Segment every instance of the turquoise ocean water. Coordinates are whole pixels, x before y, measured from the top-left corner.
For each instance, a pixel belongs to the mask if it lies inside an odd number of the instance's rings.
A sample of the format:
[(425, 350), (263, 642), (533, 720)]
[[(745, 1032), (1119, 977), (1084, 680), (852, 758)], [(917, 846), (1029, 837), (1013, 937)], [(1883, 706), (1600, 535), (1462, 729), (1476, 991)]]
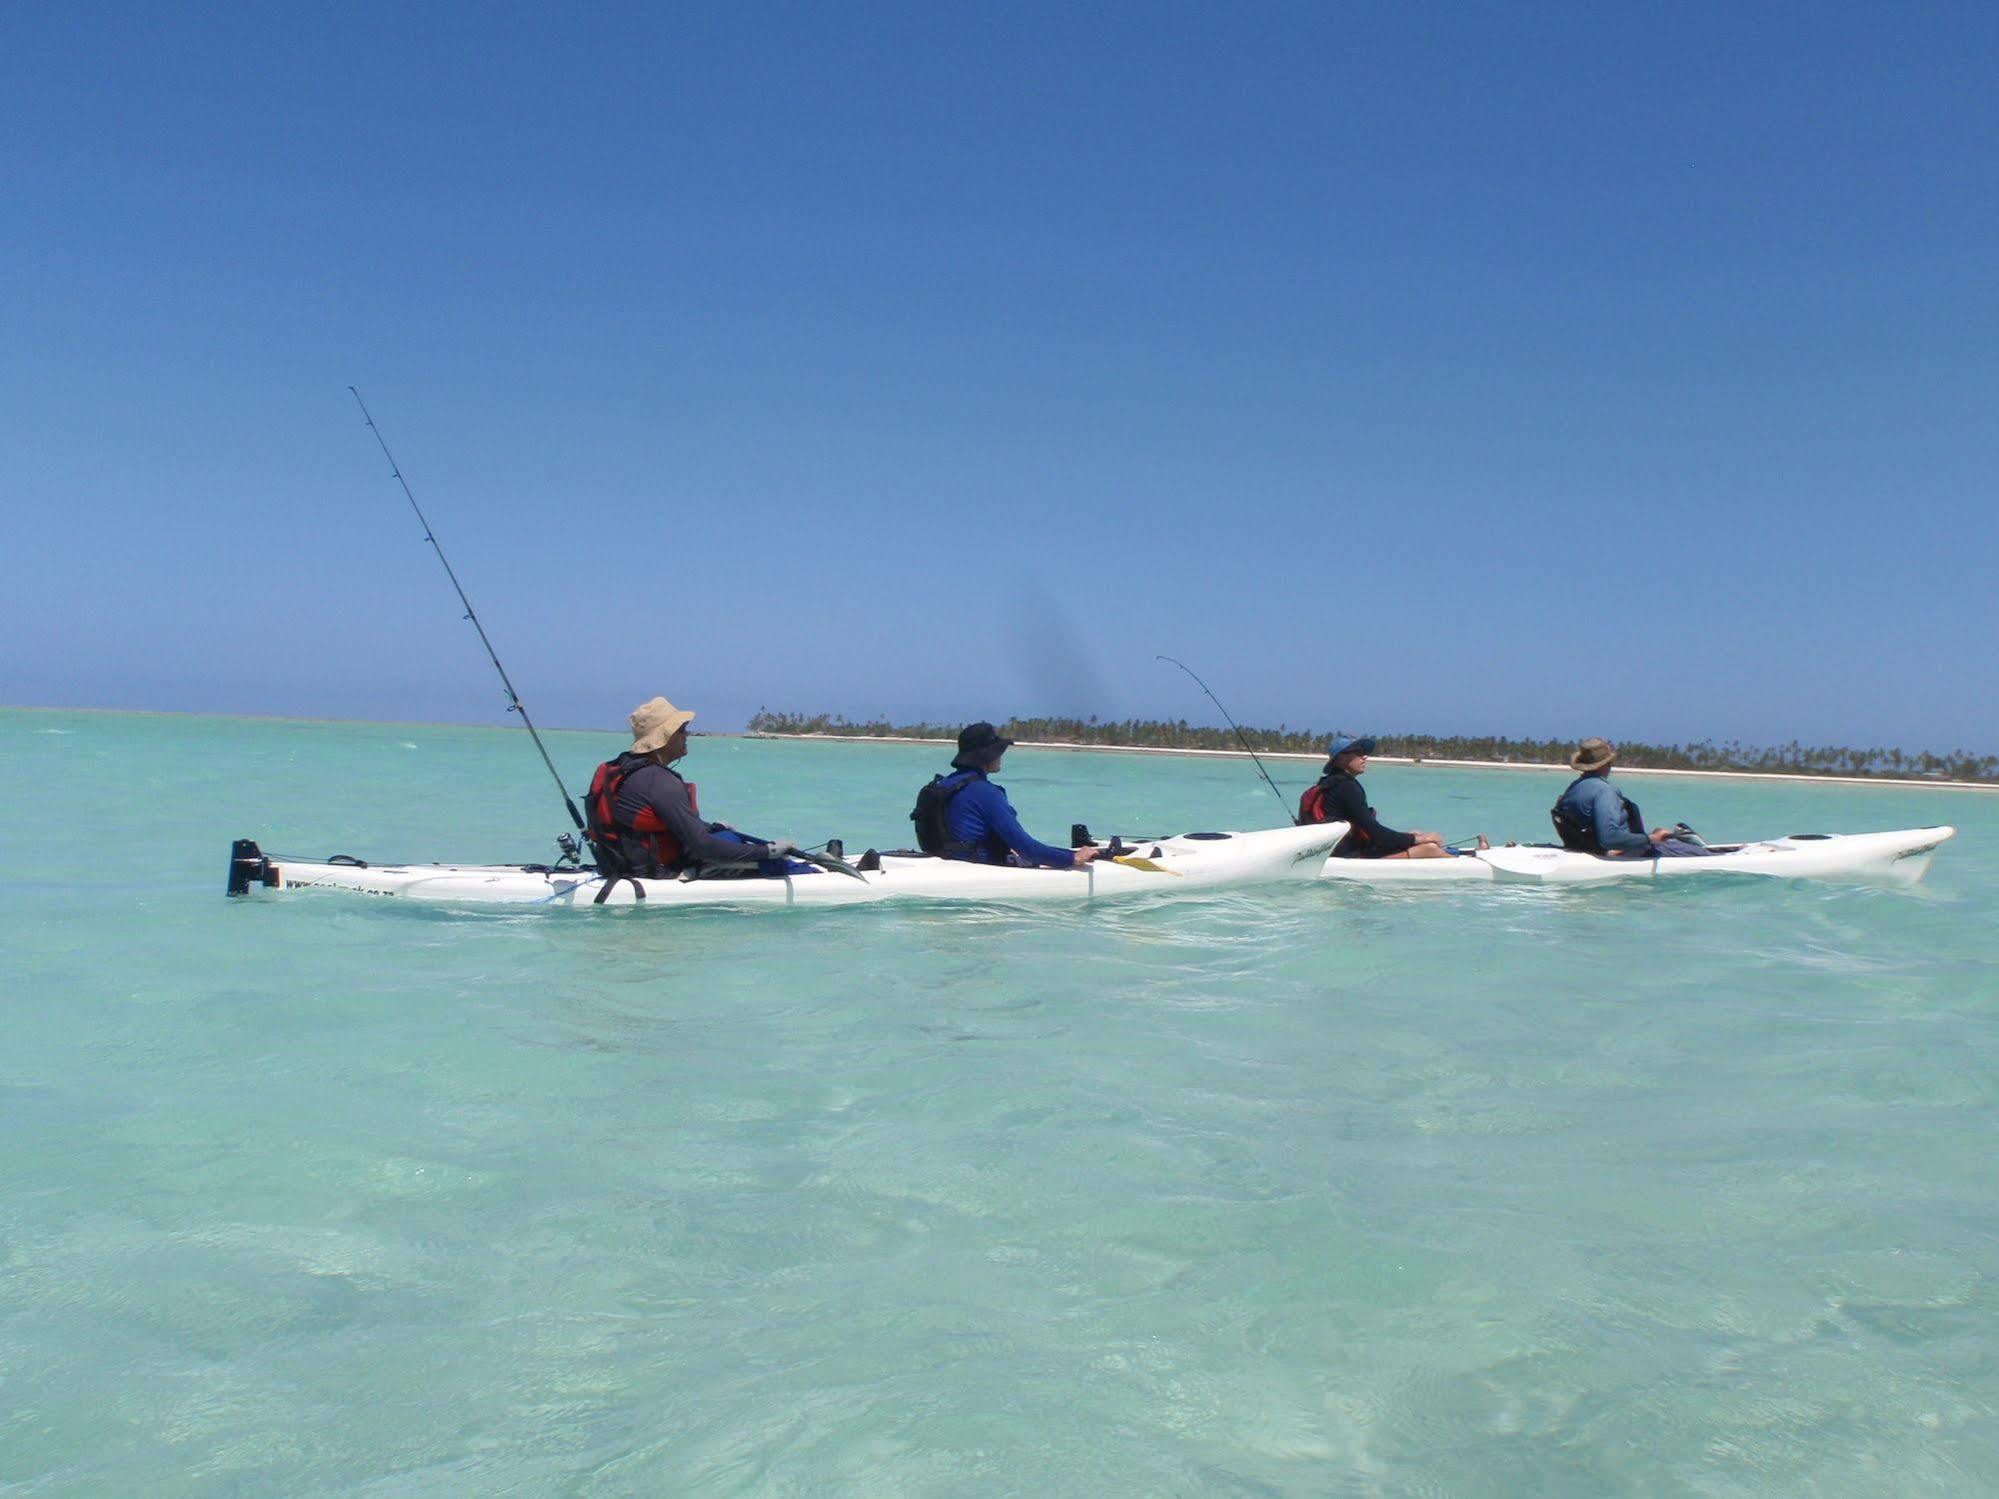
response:
[[(1576, 891), (1471, 888), (1420, 894), (1313, 886), (1094, 908), (456, 914), (373, 901), (225, 901), (229, 839), (308, 856), (542, 860), (565, 820), (530, 745), (513, 731), (0, 711), (0, 1494), (938, 1495), (1966, 1494), (1999, 1492), (1999, 1215), (1993, 1041), (1999, 1006), (1999, 797), (1962, 792), (1629, 779), (1648, 816), (1723, 836), (1955, 823), (1962, 831), (1916, 891), (1743, 880)], [(698, 740), (687, 767), (710, 814), (768, 834), (902, 844), (913, 791), (942, 758), (924, 748)], [(1271, 825), (1271, 796), (1240, 762), (1015, 751), (1003, 779), (1038, 833)], [(1376, 767), (1367, 783), (1391, 823), (1541, 839), (1559, 776)], [(550, 736), (573, 787), (617, 737)], [(1273, 767), (1294, 796), (1311, 768)]]

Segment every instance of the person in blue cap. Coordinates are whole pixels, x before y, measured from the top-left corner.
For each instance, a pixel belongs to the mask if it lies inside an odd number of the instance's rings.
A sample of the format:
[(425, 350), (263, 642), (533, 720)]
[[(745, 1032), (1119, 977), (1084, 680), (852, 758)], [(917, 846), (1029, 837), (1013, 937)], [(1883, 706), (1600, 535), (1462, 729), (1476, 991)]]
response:
[[(1453, 852), (1445, 847), (1440, 834), (1427, 831), (1404, 832), (1385, 827), (1374, 812), (1359, 781), (1377, 744), (1373, 737), (1341, 735), (1329, 742), (1327, 763), (1319, 781), (1305, 792), (1300, 802), (1300, 821), (1314, 823), (1346, 821), (1350, 830), (1332, 850), (1333, 858), (1417, 859), (1447, 857)], [(1483, 836), (1478, 845), (1487, 846)]]
[(916, 825), (919, 847), (925, 852), (963, 860), (1055, 868), (1081, 867), (1095, 859), (1100, 850), (1093, 846), (1071, 849), (1042, 844), (1026, 832), (1002, 788), (990, 779), (1013, 741), (1003, 738), (990, 722), (976, 722), (961, 730), (950, 772), (936, 777), (920, 791), (911, 819)]

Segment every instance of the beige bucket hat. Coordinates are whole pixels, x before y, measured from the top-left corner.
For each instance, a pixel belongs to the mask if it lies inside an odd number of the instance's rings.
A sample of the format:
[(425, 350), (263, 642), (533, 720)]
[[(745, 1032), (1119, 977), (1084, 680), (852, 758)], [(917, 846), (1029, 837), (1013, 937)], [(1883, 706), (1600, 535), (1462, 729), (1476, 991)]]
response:
[(1578, 749), (1571, 759), (1571, 768), (1585, 774), (1605, 769), (1612, 765), (1617, 758), (1615, 747), (1600, 737), (1591, 737), (1582, 741)]
[(683, 728), (695, 718), (695, 713), (678, 709), (664, 697), (656, 697), (634, 708), (628, 719), (634, 737), (630, 753), (650, 753), (663, 747), (679, 729)]

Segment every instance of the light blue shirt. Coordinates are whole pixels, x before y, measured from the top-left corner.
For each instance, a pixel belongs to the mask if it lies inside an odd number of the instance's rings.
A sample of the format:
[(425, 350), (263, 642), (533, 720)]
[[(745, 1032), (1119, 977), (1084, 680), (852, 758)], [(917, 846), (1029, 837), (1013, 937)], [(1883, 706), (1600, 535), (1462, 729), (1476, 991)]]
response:
[(1653, 846), (1645, 831), (1632, 832), (1624, 807), (1632, 805), (1632, 821), (1637, 821), (1635, 804), (1630, 804), (1599, 772), (1578, 777), (1563, 793), (1557, 804), (1568, 814), (1593, 829), (1599, 846), (1605, 853), (1651, 851)]

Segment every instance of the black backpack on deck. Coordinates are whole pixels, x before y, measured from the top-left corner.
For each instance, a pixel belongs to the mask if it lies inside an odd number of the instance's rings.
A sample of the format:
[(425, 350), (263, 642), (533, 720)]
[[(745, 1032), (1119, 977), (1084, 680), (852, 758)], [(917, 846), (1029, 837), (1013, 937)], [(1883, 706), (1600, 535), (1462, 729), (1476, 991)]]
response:
[(920, 790), (910, 817), (914, 825), (919, 849), (924, 853), (934, 855), (961, 853), (969, 847), (951, 838), (945, 816), (953, 799), (977, 778), (968, 775), (953, 785), (945, 785), (946, 781), (963, 773), (954, 771), (947, 775), (939, 774)]
[[(948, 808), (957, 795), (983, 777), (954, 770), (938, 776), (920, 790), (910, 817), (915, 826), (919, 849), (926, 854), (966, 860), (1005, 863), (1013, 851), (997, 834), (990, 834), (982, 843), (964, 843), (951, 836), (947, 821)], [(954, 785), (944, 783), (961, 776)]]

